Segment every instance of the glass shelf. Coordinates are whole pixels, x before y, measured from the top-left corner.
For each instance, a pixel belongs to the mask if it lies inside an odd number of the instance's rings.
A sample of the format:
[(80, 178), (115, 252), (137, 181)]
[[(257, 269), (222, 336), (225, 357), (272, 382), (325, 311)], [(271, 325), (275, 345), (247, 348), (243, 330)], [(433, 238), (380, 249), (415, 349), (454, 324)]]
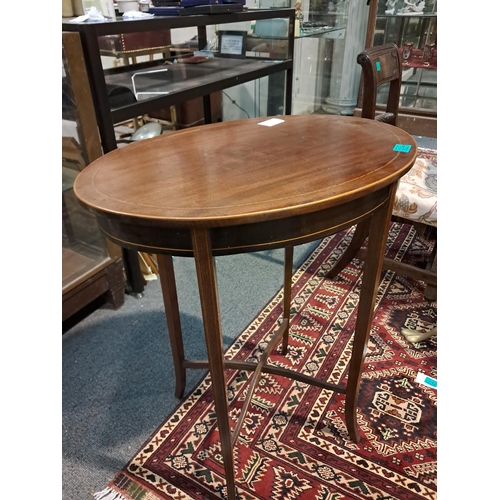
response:
[[(173, 106), (177, 106), (186, 101), (201, 98), (236, 85), (279, 73), (283, 74), (281, 80), (285, 80), (285, 72), (291, 73), (293, 65), (291, 49), (294, 38), (287, 33), (287, 27), (293, 17), (293, 8), (268, 10), (252, 9), (228, 14), (196, 15), (172, 17), (168, 16), (158, 16), (152, 19), (132, 21), (117, 20), (93, 25), (63, 23), (63, 30), (78, 31), (86, 45), (94, 49), (96, 40), (99, 52), (89, 50), (88, 57), (96, 63), (92, 81), (97, 98), (103, 100), (97, 107), (111, 107), (112, 123), (116, 124)], [(253, 21), (262, 26), (270, 26), (273, 37), (284, 29), (286, 40), (280, 59), (263, 63), (260, 59), (273, 57), (263, 51), (249, 48), (239, 57), (222, 57), (217, 47), (212, 47), (217, 32), (225, 30), (228, 24), (249, 24)], [(106, 46), (106, 53), (121, 53), (127, 62), (121, 67), (97, 68)], [(114, 148), (114, 133), (108, 119), (101, 132), (105, 152)], [(188, 64), (181, 61), (205, 49), (211, 51), (214, 57), (199, 64)], [(150, 47), (149, 61), (134, 60), (134, 52)], [(196, 29), (196, 40), (184, 38), (184, 42), (176, 42), (180, 38), (186, 36), (186, 29)], [(291, 106), (291, 91), (281, 109), (287, 108), (289, 113)], [(136, 87), (138, 91), (134, 92), (133, 75), (137, 75)], [(111, 50), (111, 41), (121, 46)], [(232, 26), (228, 30), (235, 31)], [(280, 93), (285, 96), (284, 90)]]

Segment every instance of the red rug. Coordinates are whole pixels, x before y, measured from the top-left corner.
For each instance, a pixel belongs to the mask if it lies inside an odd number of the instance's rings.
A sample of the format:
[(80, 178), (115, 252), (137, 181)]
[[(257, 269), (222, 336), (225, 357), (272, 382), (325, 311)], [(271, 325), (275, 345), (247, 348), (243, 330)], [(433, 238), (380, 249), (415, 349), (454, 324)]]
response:
[[(402, 326), (427, 331), (437, 323), (437, 304), (424, 300), (422, 283), (384, 271), (377, 299), (374, 322), (368, 347), (359, 398), (358, 422), (361, 439), (358, 445), (349, 440), (344, 421), (344, 396), (265, 373), (254, 396), (234, 452), (238, 493), (240, 500), (331, 500), (354, 499), (388, 500), (435, 499), (437, 494), (437, 433), (436, 424), (437, 390), (415, 382), (418, 371), (437, 379), (436, 336), (417, 344), (410, 344), (400, 333)], [(104, 491), (96, 494), (95, 499), (202, 500), (226, 498), (224, 475), (209, 379), (208, 375), (193, 392), (151, 437)], [(325, 239), (294, 275), (289, 351), (287, 355), (273, 354), (270, 363), (300, 371), (336, 384), (345, 382), (363, 267), (362, 262), (355, 260), (334, 280), (325, 279), (325, 275), (345, 249), (352, 234), (350, 230)], [(227, 359), (258, 360), (272, 332), (278, 328), (282, 309), (280, 292), (246, 329), (227, 352)], [(430, 250), (408, 225), (392, 224), (388, 242), (388, 254), (406, 260), (421, 256)], [(250, 375), (245, 372), (227, 371), (231, 416), (234, 427), (245, 397)]]

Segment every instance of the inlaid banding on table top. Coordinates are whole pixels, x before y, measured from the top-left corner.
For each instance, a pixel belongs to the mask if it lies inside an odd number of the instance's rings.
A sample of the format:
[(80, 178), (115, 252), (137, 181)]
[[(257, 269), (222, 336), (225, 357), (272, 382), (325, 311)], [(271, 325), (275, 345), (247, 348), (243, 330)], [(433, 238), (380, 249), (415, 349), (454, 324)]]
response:
[[(369, 127), (365, 126), (367, 120), (351, 117), (300, 115), (279, 117), (285, 121), (272, 127), (258, 125), (264, 118), (218, 123), (174, 132), (123, 147), (100, 158), (82, 172), (75, 183), (75, 193), (95, 210), (154, 219), (204, 221), (231, 221), (244, 216), (254, 220), (273, 219), (294, 211), (313, 211), (363, 196), (398, 178), (409, 169), (415, 158), (417, 147), (410, 135), (398, 128), (372, 121)], [(397, 142), (413, 145), (410, 153), (398, 153), (392, 149)], [(230, 137), (238, 137), (238, 144), (233, 146)]]
[[(307, 213), (284, 219), (263, 221), (250, 224), (216, 227), (210, 229), (211, 248), (214, 255), (221, 255), (251, 251), (257, 251), (263, 248), (278, 248), (290, 245), (297, 245), (318, 239), (356, 224), (370, 215), (388, 201), (389, 187), (361, 199), (352, 201), (338, 207), (333, 207), (311, 214)], [(172, 227), (164, 228), (160, 225), (154, 225), (155, 221), (148, 221), (137, 229), (137, 221), (129, 221), (122, 217), (113, 217), (98, 214), (96, 219), (102, 231), (113, 241), (119, 245), (134, 250), (183, 256), (193, 256), (193, 248), (190, 227)], [(347, 219), (346, 214), (351, 215)]]

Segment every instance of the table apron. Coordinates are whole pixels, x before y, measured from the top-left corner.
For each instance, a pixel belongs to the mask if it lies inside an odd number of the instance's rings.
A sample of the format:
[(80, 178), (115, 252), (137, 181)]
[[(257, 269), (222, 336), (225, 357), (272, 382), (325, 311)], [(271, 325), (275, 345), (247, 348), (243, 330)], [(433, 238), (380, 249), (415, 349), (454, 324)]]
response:
[[(388, 200), (390, 193), (390, 185), (375, 192), (339, 205), (312, 212), (275, 219), (245, 224), (210, 227), (210, 235), (213, 255), (224, 255), (272, 249), (299, 245), (325, 237), (347, 228), (370, 216)], [(190, 227), (182, 227), (166, 226), (164, 221), (152, 219), (136, 218), (97, 213), (96, 218), (101, 229), (111, 241), (125, 248), (144, 252), (193, 257), (193, 252)]]

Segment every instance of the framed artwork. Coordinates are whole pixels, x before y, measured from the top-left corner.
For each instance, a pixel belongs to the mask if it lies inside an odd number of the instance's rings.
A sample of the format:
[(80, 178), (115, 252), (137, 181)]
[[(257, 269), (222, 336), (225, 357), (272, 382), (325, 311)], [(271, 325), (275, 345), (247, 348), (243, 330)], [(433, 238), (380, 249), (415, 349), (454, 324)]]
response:
[(246, 43), (247, 31), (219, 31), (218, 35), (219, 49), (219, 56), (224, 57), (235, 57), (244, 58), (246, 54)]

